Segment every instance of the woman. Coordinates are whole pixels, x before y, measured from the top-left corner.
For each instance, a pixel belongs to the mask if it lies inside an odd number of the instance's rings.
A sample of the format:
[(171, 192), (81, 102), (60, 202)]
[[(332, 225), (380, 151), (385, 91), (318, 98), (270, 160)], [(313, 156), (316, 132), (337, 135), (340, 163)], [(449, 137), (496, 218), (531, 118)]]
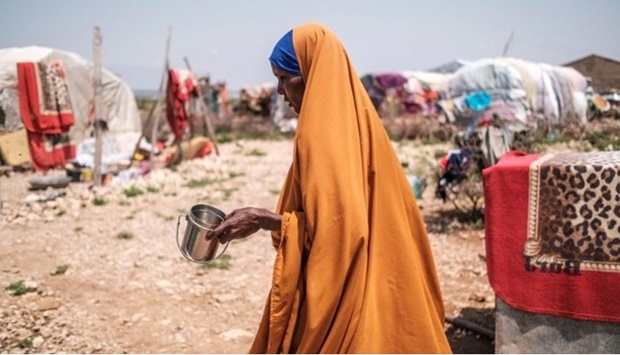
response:
[(277, 43), (270, 58), (274, 75), (278, 78), (278, 92), (299, 115), (294, 142), (293, 161), (281, 193), (276, 213), (257, 208), (243, 208), (231, 212), (213, 234), (223, 242), (246, 237), (261, 229), (272, 231), (273, 246), (277, 249), (272, 287), (251, 352), (266, 353), (284, 352), (311, 353), (450, 353), (450, 348), (444, 333), (444, 311), (433, 259), (426, 232), (410, 187), (384, 128), (341, 43), (331, 31), (319, 24), (305, 24), (290, 31)]

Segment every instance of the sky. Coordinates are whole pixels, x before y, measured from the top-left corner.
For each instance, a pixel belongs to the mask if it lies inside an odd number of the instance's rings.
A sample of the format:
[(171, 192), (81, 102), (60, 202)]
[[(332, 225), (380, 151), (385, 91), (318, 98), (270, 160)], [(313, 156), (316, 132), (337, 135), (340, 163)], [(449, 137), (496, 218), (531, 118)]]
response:
[(119, 75), (134, 89), (157, 90), (162, 77), (167, 33), (171, 33), (169, 60), (170, 67), (184, 69), (186, 56), (196, 75), (210, 75), (214, 81), (225, 81), (231, 90), (275, 81), (268, 60), (273, 46), (284, 33), (298, 25), (308, 22), (319, 22), (329, 27), (342, 41), (358, 74), (412, 70), (425, 71), (456, 59), (473, 60), (498, 56), (507, 48), (506, 55), (531, 61), (559, 65), (593, 54), (620, 60), (620, 1), (614, 0), (373, 0), (245, 0), (168, 0), (0, 0), (0, 48), (29, 46), (34, 45), (70, 51), (92, 61), (93, 26), (99, 26), (102, 36), (102, 62), (104, 67)]

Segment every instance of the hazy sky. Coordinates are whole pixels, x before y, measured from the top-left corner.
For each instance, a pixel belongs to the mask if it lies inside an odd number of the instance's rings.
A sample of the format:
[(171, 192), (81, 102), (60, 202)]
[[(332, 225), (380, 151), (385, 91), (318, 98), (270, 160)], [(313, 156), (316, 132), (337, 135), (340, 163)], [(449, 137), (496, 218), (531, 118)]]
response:
[(274, 81), (267, 59), (275, 42), (288, 30), (299, 24), (313, 21), (325, 23), (341, 38), (360, 76), (369, 72), (412, 70), (427, 70), (455, 59), (471, 60), (500, 55), (512, 31), (515, 35), (507, 55), (537, 62), (562, 64), (594, 53), (620, 61), (620, 0), (425, 0), (315, 0), (301, 1), (285, 0), (221, 1), (107, 0), (103, 1), (77, 0), (0, 0), (0, 47), (39, 45), (75, 52), (92, 61), (92, 28), (96, 25), (101, 28), (102, 36), (103, 65), (121, 76), (135, 89), (157, 89), (161, 77), (168, 27), (172, 29), (170, 62), (173, 67), (185, 68), (183, 57), (187, 56), (196, 74), (210, 74), (214, 80), (226, 80), (232, 90), (248, 85), (258, 85), (266, 81)]

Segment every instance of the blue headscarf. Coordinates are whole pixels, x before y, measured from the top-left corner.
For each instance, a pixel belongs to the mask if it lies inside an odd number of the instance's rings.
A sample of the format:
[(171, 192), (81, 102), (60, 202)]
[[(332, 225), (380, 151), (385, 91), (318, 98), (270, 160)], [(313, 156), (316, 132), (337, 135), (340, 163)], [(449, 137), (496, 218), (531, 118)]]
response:
[(273, 66), (281, 70), (291, 74), (301, 76), (301, 71), (296, 56), (293, 43), (293, 30), (288, 31), (276, 44), (269, 59)]

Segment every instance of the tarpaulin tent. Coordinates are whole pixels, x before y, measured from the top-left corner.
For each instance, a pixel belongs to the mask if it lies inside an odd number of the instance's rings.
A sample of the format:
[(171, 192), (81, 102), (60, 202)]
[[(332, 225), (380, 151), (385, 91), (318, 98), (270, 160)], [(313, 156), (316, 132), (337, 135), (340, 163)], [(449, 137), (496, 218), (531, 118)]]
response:
[[(536, 121), (543, 121), (550, 125), (563, 125), (569, 123), (586, 124), (586, 102), (585, 95), (586, 79), (574, 69), (530, 62), (514, 58), (503, 58), (486, 58), (464, 65), (452, 75), (447, 86), (447, 99), (452, 104), (443, 106), (455, 107), (454, 118), (461, 123), (470, 124), (484, 117), (488, 117), (495, 113), (505, 119), (516, 120), (525, 123)], [(485, 110), (477, 111), (468, 107), (466, 99), (483, 91), (493, 99)]]
[(461, 59), (457, 59), (450, 62), (441, 65), (432, 69), (428, 70), (428, 72), (440, 73), (445, 74), (451, 74), (457, 71), (457, 70), (465, 65), (469, 64), (471, 62), (468, 60)]
[(436, 91), (441, 92), (445, 91), (451, 74), (445, 74), (433, 72), (415, 71), (408, 70), (401, 73), (410, 81), (405, 85), (407, 85), (407, 89), (413, 92), (420, 90), (420, 92), (425, 89), (428, 89)]
[[(92, 104), (93, 93), (92, 76), (93, 64), (85, 59), (74, 53), (57, 49), (33, 46), (0, 49), (0, 103), (4, 116), (4, 122), (0, 126), (0, 131), (13, 132), (23, 127), (23, 122), (20, 116), (18, 81), (18, 63), (33, 63), (56, 64), (63, 72), (74, 121), (69, 131), (69, 135), (72, 141), (78, 144), (88, 138), (92, 127), (91, 122), (95, 119)], [(141, 121), (134, 95), (130, 87), (120, 78), (106, 69), (102, 69), (102, 115), (107, 124), (108, 130), (105, 135), (116, 141), (122, 151), (132, 150), (140, 135), (141, 129)]]

